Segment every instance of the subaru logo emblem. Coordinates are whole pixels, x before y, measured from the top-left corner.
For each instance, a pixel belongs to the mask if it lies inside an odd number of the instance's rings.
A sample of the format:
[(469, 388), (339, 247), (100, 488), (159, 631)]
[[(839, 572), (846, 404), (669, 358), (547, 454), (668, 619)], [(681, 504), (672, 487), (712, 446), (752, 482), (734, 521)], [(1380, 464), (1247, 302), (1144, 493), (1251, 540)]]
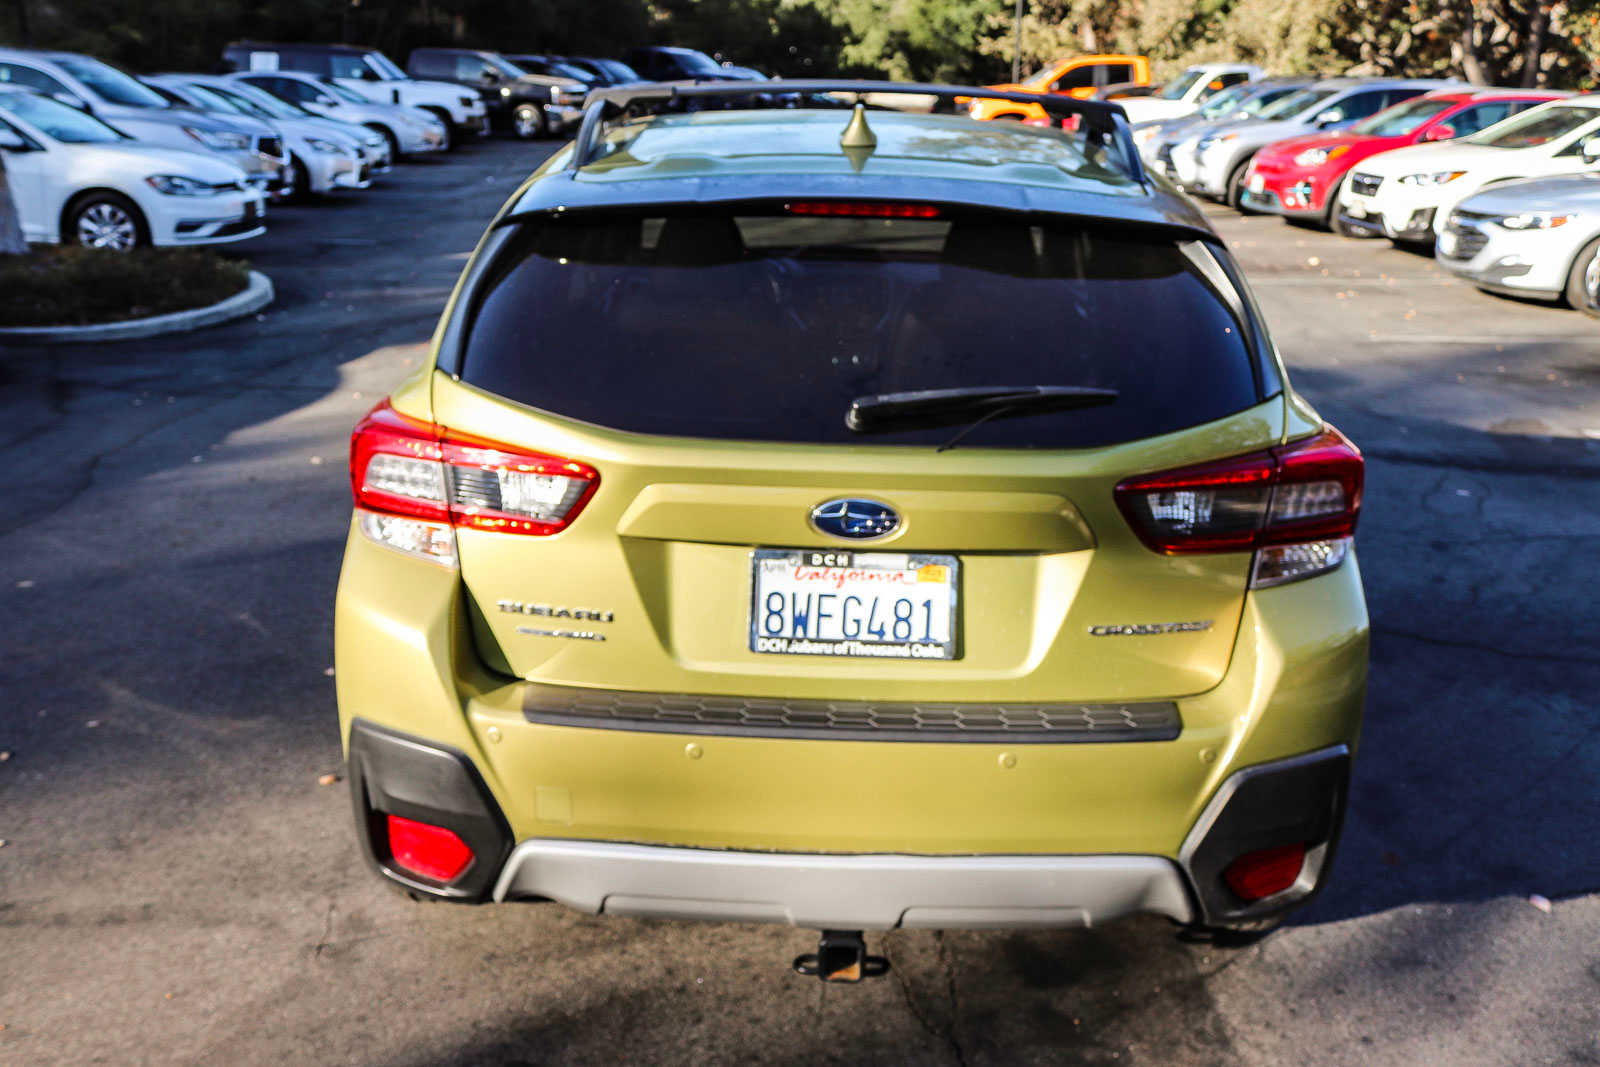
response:
[(848, 498), (826, 501), (812, 509), (810, 517), (813, 527), (822, 533), (837, 537), (856, 540), (878, 539), (888, 536), (899, 529), (901, 522), (899, 514), (886, 504), (872, 500)]

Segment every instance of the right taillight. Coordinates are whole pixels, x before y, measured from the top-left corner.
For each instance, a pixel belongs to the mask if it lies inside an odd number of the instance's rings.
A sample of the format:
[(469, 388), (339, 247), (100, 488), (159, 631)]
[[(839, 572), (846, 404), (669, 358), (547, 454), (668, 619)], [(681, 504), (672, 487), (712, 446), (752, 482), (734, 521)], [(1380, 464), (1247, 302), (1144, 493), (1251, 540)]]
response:
[(1275, 448), (1222, 461), (1128, 478), (1115, 487), (1116, 501), (1138, 537), (1151, 549), (1169, 555), (1255, 551), (1251, 585), (1258, 588), (1310, 577), (1337, 568), (1346, 557), (1359, 514), (1365, 462), (1356, 447), (1333, 427), (1327, 427), (1318, 435)]
[(456, 563), (454, 529), (464, 527), (513, 534), (543, 536), (559, 532), (572, 522), (598, 486), (598, 472), (586, 464), (479, 439), (400, 414), (386, 400), (375, 406), (355, 429), (351, 440), (350, 477), (362, 531), (378, 543), (447, 565)]

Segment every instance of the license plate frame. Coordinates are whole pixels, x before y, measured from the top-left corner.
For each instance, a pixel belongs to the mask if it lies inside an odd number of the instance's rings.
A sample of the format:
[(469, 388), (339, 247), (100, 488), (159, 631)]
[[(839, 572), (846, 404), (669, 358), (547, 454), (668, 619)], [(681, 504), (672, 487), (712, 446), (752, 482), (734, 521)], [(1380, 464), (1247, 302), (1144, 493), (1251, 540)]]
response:
[[(840, 549), (762, 548), (752, 550), (747, 645), (750, 652), (763, 655), (796, 656), (849, 659), (953, 661), (961, 658), (961, 561), (956, 555), (935, 553), (902, 553)], [(893, 614), (878, 619), (887, 639), (877, 639), (869, 631), (874, 618), (859, 619), (857, 637), (843, 632), (847, 621), (841, 616), (838, 636), (826, 636), (820, 619), (816, 635), (794, 633), (793, 613), (777, 634), (763, 628), (763, 563), (784, 560), (792, 570), (802, 568), (820, 571), (879, 571), (916, 575), (916, 581), (895, 580), (908, 590), (922, 584), (939, 584), (948, 601), (948, 613), (937, 613), (918, 602), (912, 604), (911, 635), (902, 640), (892, 637)], [(829, 587), (841, 598), (857, 596), (819, 578), (817, 595), (825, 595)], [(924, 568), (944, 568), (941, 578), (924, 578)], [(923, 629), (930, 640), (918, 640), (916, 630)], [(942, 635), (934, 625), (936, 619), (943, 621)]]

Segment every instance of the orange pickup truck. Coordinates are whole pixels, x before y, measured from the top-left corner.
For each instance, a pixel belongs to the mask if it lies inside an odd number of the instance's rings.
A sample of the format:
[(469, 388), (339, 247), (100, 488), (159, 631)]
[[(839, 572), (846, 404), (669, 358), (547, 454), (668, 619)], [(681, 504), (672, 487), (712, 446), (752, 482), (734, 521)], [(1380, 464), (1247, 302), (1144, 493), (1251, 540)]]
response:
[[(1058, 59), (1046, 65), (1033, 75), (1019, 84), (994, 85), (989, 88), (1029, 93), (1067, 95), (1078, 98), (1087, 98), (1099, 87), (1117, 83), (1150, 84), (1150, 66), (1148, 58), (1141, 56), (1097, 54)], [(968, 101), (969, 114), (973, 119), (985, 120), (1046, 121), (1046, 115), (1042, 107), (1003, 100), (976, 98)]]

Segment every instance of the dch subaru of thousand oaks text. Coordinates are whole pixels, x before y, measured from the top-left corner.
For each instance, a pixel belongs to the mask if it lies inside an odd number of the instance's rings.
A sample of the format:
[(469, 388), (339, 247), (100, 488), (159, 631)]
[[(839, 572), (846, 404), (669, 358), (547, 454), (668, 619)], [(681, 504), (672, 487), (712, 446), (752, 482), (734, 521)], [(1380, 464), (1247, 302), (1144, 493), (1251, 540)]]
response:
[(376, 869), (415, 895), (462, 901), (552, 899), (591, 913), (788, 923), (835, 932), (834, 947), (890, 927), (1072, 927), (1148, 912), (1214, 935), (1263, 929), (1322, 887), (1339, 833), (1364, 702), (1369, 629), (1352, 537), (1364, 482), (1361, 453), (1293, 392), (1252, 296), (1223, 242), (1185, 198), (1142, 170), (1119, 108), (1053, 98), (1042, 105), (1083, 120), (1075, 133), (942, 115), (840, 109), (855, 91), (978, 97), (994, 89), (771, 81), (749, 88), (645, 86), (596, 93), (577, 139), (532, 176), (494, 219), (460, 279), (425, 364), (365, 417), (352, 436), (354, 511), (336, 605), (337, 693), (360, 840)]

